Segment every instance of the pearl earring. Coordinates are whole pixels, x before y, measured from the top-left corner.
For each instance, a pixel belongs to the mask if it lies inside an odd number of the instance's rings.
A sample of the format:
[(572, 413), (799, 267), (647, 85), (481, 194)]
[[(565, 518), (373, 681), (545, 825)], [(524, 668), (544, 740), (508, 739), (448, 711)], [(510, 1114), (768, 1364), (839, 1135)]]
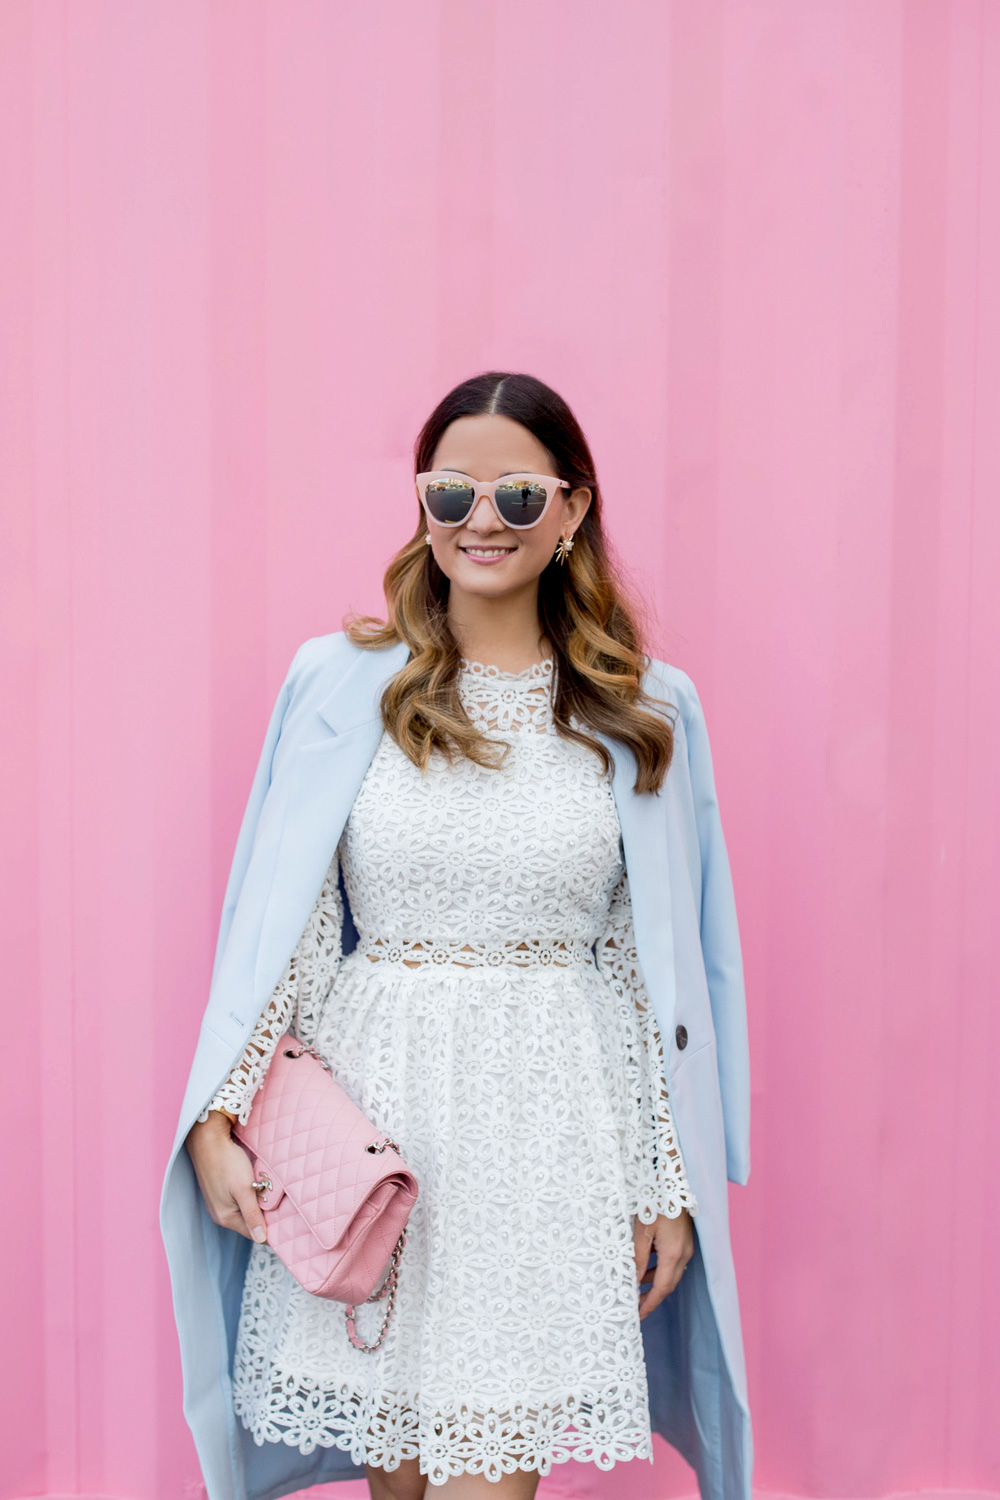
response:
[(426, 545), (431, 545), (431, 537), (429, 532), (425, 532), (424, 540)]
[(556, 548), (554, 556), (563, 564), (574, 546), (574, 542), (572, 536), (568, 538), (560, 538)]

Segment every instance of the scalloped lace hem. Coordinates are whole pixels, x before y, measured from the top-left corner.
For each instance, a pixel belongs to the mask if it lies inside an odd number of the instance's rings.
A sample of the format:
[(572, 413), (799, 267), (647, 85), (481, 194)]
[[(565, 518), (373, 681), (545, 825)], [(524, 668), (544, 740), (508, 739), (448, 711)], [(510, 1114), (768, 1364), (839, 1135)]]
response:
[(592, 1462), (602, 1471), (639, 1457), (654, 1461), (650, 1427), (635, 1427), (635, 1392), (623, 1401), (621, 1387), (615, 1384), (600, 1396), (569, 1396), (555, 1404), (516, 1403), (503, 1412), (460, 1409), (453, 1413), (418, 1414), (411, 1399), (380, 1394), (363, 1396), (345, 1387), (334, 1391), (313, 1382), (288, 1377), (271, 1385), (269, 1401), (237, 1384), (234, 1394), (235, 1411), (259, 1447), (266, 1442), (282, 1442), (308, 1456), (318, 1446), (349, 1452), (355, 1463), (368, 1463), (392, 1472), (404, 1461), (419, 1459), (419, 1470), (434, 1486), (463, 1473), (481, 1474), (493, 1482), (519, 1469), (546, 1475), (554, 1465), (572, 1460)]

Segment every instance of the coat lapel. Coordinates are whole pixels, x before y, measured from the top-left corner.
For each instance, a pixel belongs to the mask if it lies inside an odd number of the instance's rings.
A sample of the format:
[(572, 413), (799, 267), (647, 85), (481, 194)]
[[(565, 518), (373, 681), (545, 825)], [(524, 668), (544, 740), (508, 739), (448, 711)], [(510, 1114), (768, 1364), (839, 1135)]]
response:
[(258, 1014), (267, 1000), (297, 944), (327, 872), (353, 804), (383, 732), (378, 704), (385, 683), (404, 663), (410, 651), (403, 643), (379, 652), (361, 652), (347, 672), (317, 705), (316, 738), (298, 747), (285, 773), (289, 784), (288, 799), (279, 846), (261, 925), (254, 979), (254, 997)]

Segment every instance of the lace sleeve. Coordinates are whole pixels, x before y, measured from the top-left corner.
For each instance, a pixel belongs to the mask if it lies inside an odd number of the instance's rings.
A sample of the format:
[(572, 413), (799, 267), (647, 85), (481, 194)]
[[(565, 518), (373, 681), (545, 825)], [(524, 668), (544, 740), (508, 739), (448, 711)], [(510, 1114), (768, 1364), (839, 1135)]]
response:
[(339, 857), (335, 855), (300, 940), (235, 1066), (197, 1119), (204, 1122), (211, 1110), (218, 1110), (246, 1124), (254, 1096), (267, 1070), (279, 1037), (290, 1028), (301, 1041), (314, 1042), (323, 1006), (333, 984), (340, 959), (343, 907), (339, 884)]
[(197, 1118), (201, 1122), (207, 1120), (210, 1111), (220, 1111), (243, 1124), (247, 1122), (254, 1094), (265, 1074), (278, 1039), (287, 1030), (294, 1010), (296, 985), (295, 958), (293, 954), (267, 1005), (259, 1018), (239, 1059), (222, 1085)]
[(595, 949), (598, 965), (608, 978), (620, 1000), (626, 1047), (626, 1072), (631, 1098), (630, 1122), (626, 1144), (630, 1213), (648, 1224), (660, 1214), (676, 1218), (685, 1208), (693, 1218), (697, 1213), (697, 1203), (688, 1182), (670, 1108), (661, 1037), (639, 968), (632, 922), (632, 912), (627, 873), (623, 873), (612, 897), (608, 924)]

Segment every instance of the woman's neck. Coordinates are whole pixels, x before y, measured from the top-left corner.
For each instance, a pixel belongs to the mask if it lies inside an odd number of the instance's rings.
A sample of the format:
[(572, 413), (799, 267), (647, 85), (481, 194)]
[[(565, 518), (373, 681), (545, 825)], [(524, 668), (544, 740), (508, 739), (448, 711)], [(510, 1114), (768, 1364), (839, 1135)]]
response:
[(495, 599), (466, 593), (452, 588), (449, 593), (448, 610), (449, 626), (463, 657), (510, 672), (519, 672), (551, 654), (551, 649), (543, 639), (537, 608), (537, 580), (531, 589)]

